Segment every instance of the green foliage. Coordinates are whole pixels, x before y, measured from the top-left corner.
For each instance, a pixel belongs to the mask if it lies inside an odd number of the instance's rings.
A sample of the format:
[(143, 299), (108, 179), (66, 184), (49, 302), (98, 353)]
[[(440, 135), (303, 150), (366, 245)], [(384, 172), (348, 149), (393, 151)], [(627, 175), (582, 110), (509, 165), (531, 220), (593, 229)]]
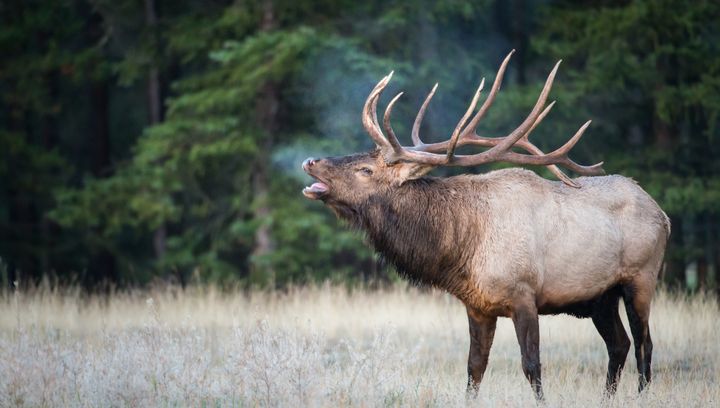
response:
[(720, 7), (716, 2), (700, 1), (692, 5), (676, 0), (647, 0), (633, 2), (620, 6), (605, 6), (581, 9), (570, 6), (555, 7), (548, 10), (544, 35), (534, 42), (538, 51), (565, 58), (570, 62), (569, 75), (573, 78), (572, 87), (578, 89), (572, 103), (590, 106), (590, 110), (605, 116), (599, 121), (612, 123), (599, 131), (639, 133), (639, 143), (630, 143), (628, 138), (619, 139), (618, 152), (623, 152), (622, 143), (628, 149), (608, 162), (610, 169), (632, 175), (654, 195), (666, 211), (673, 214), (715, 212), (720, 203), (714, 189), (720, 176), (720, 167), (713, 158), (720, 152), (715, 142), (720, 111), (720, 55), (718, 46)]
[[(374, 258), (357, 233), (344, 228), (324, 209), (303, 199), (299, 193), (302, 186), (294, 172), (287, 173), (287, 166), (296, 167), (302, 158), (292, 155), (283, 158), (283, 152), (303, 149), (307, 145), (324, 146), (326, 151), (346, 153), (349, 145), (364, 149), (368, 141), (356, 119), (364, 94), (380, 73), (388, 72), (392, 66), (408, 73), (412, 66), (366, 53), (356, 41), (303, 25), (245, 34), (236, 39), (226, 30), (227, 19), (241, 20), (251, 28), (252, 13), (234, 12), (227, 8), (217, 26), (206, 26), (194, 40), (204, 39), (206, 45), (219, 44), (213, 35), (229, 36), (215, 49), (210, 48), (204, 68), (173, 83), (174, 96), (168, 100), (165, 121), (146, 130), (134, 150), (133, 157), (110, 178), (87, 178), (81, 188), (62, 189), (58, 194), (59, 206), (51, 215), (64, 227), (95, 231), (97, 239), (111, 244), (131, 233), (136, 237), (148, 236), (156, 228), (166, 224), (169, 232), (166, 255), (152, 267), (158, 272), (174, 270), (187, 279), (191, 276), (207, 281), (245, 279), (247, 283), (268, 284), (267, 279), (251, 273), (252, 269), (274, 270), (275, 284), (331, 279), (349, 279), (358, 274), (357, 267), (374, 262)], [(287, 106), (280, 128), (271, 135), (257, 123), (257, 101), (268, 83), (281, 88), (280, 98)], [(276, 148), (269, 201), (252, 192), (253, 163), (270, 152), (264, 152), (269, 137)], [(251, 256), (255, 231), (262, 225), (268, 225), (273, 233), (275, 251), (261, 256)], [(342, 98), (349, 78), (365, 84), (353, 96), (358, 109), (337, 110), (337, 99)], [(184, 61), (199, 62), (194, 50), (202, 48), (197, 41), (182, 47), (177, 39), (169, 39), (170, 49), (181, 54)], [(199, 29), (199, 23), (184, 16), (175, 28), (186, 27), (191, 33)], [(133, 255), (115, 246), (116, 256), (142, 266), (142, 258), (132, 261)], [(254, 210), (266, 201), (271, 209), (268, 215), (258, 218)], [(307, 137), (303, 126), (321, 126), (319, 137)], [(443, 9), (447, 18), (456, 10), (461, 14), (468, 9)], [(406, 105), (404, 115), (411, 116), (413, 108)], [(452, 100), (458, 111), (464, 102)], [(399, 44), (396, 51), (404, 53), (406, 48)], [(421, 8), (413, 8), (413, 13), (422, 13)], [(397, 23), (412, 24), (409, 19)], [(401, 73), (399, 83), (405, 82)]]
[[(555, 58), (564, 58), (552, 95), (558, 104), (531, 137), (545, 151), (561, 145), (588, 118), (594, 119), (586, 137), (573, 151), (573, 159), (582, 163), (605, 161), (607, 171), (635, 177), (672, 217), (688, 225), (717, 215), (720, 204), (720, 152), (717, 141), (720, 108), (720, 6), (711, 1), (647, 0), (628, 2), (530, 2), (520, 11), (499, 0), (463, 1), (378, 2), (270, 0), (237, 2), (72, 0), (68, 2), (36, 1), (3, 3), (0, 45), (5, 57), (0, 63), (0, 180), (0, 230), (23, 233), (0, 236), (0, 254), (11, 275), (25, 268), (36, 278), (51, 271), (67, 281), (90, 274), (121, 284), (145, 283), (155, 278), (278, 286), (315, 281), (359, 279), (375, 268), (375, 259), (357, 232), (351, 231), (319, 204), (304, 199), (299, 192), (308, 179), (298, 168), (304, 157), (351, 153), (372, 147), (358, 120), (368, 89), (392, 69), (396, 75), (381, 104), (401, 89), (407, 92), (394, 111), (394, 129), (405, 141), (416, 112), (432, 83), (441, 83), (423, 124), (422, 136), (427, 142), (445, 139), (464, 110), (481, 77), (492, 83), (498, 62), (510, 49), (517, 48), (501, 93), (479, 129), (484, 136), (500, 136), (516, 126), (528, 112)], [(701, 243), (712, 248), (714, 231), (682, 229), (672, 259), (695, 260)], [(146, 95), (154, 72), (163, 98), (161, 121), (136, 132), (137, 118), (150, 116)], [(271, 239), (269, 250), (258, 252), (258, 234), (267, 230)], [(149, 24), (147, 4), (155, 4), (157, 22)], [(439, 169), (437, 175), (450, 174), (457, 170)]]
[(256, 96), (265, 81), (283, 81), (292, 73), (299, 54), (308, 47), (314, 36), (313, 31), (302, 27), (296, 30), (257, 35), (242, 42), (228, 42), (218, 51), (212, 53), (213, 64), (207, 71), (177, 83), (178, 96), (169, 101), (166, 121), (148, 129), (139, 141), (132, 160), (112, 177), (104, 179), (87, 179), (82, 189), (67, 189), (57, 194), (61, 205), (52, 215), (64, 226), (96, 229), (104, 239), (111, 240), (128, 228), (148, 233), (166, 223), (176, 233), (169, 238), (167, 255), (157, 267), (159, 271), (169, 268), (182, 270), (187, 275), (198, 267), (202, 276), (216, 280), (237, 277), (238, 269), (223, 258), (234, 251), (247, 252), (250, 245), (253, 220), (248, 219), (252, 202), (252, 192), (247, 187), (253, 160), (259, 149), (258, 144), (266, 135), (251, 122)]

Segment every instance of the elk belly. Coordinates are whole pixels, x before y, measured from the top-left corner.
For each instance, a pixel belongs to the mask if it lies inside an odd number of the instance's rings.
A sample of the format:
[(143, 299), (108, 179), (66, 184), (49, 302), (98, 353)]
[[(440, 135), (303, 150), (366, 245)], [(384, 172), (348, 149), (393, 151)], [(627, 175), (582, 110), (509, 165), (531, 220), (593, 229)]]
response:
[(622, 235), (621, 230), (614, 220), (601, 211), (585, 208), (581, 212), (565, 211), (566, 221), (563, 225), (555, 229), (554, 233), (548, 235), (550, 239), (546, 247), (545, 264), (542, 276), (539, 276), (539, 287), (538, 299), (540, 304), (562, 305), (596, 298), (618, 282), (621, 277)]

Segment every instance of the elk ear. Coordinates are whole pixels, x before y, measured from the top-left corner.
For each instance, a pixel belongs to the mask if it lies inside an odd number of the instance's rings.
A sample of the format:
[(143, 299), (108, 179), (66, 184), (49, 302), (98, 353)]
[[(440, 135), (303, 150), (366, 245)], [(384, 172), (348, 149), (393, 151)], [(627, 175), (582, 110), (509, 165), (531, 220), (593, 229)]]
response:
[(434, 166), (429, 165), (410, 162), (402, 162), (395, 165), (395, 169), (396, 173), (394, 179), (394, 184), (399, 186), (407, 181), (412, 180), (419, 178), (423, 176), (432, 170)]

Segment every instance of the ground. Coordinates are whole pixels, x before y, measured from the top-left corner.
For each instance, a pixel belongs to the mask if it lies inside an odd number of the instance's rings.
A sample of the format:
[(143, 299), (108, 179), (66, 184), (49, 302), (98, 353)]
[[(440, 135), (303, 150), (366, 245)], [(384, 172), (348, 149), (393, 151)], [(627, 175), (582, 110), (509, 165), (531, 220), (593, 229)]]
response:
[[(244, 292), (226, 293), (213, 289), (167, 289), (119, 294), (103, 299), (38, 289), (34, 294), (6, 293), (0, 300), (0, 406), (466, 406), (528, 407), (534, 404), (532, 392), (521, 372), (519, 351), (510, 320), (500, 319), (487, 373), (476, 401), (465, 399), (466, 361), (469, 341), (464, 307), (450, 295), (401, 287), (375, 292), (326, 286), (291, 290), (284, 293)], [(604, 345), (590, 321), (563, 316), (541, 318), (541, 356), (547, 407), (626, 407), (718, 406), (720, 402), (720, 344), (718, 340), (720, 315), (717, 302), (709, 297), (679, 297), (660, 292), (654, 303), (651, 316), (654, 380), (647, 393), (636, 394), (637, 372), (631, 350), (616, 398), (608, 400), (602, 397), (607, 359)]]

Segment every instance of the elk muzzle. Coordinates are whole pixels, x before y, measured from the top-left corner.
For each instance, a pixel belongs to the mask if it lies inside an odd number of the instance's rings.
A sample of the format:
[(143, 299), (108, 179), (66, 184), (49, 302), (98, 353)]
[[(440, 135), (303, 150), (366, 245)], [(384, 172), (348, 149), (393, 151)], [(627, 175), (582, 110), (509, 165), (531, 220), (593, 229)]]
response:
[(317, 181), (303, 189), (303, 194), (308, 198), (318, 200), (316, 199), (321, 199), (323, 195), (327, 194), (329, 188), (327, 184), (319, 180), (315, 174), (313, 174), (313, 169), (319, 161), (312, 158), (308, 158), (302, 163), (302, 167), (305, 172), (312, 177), (317, 180)]

